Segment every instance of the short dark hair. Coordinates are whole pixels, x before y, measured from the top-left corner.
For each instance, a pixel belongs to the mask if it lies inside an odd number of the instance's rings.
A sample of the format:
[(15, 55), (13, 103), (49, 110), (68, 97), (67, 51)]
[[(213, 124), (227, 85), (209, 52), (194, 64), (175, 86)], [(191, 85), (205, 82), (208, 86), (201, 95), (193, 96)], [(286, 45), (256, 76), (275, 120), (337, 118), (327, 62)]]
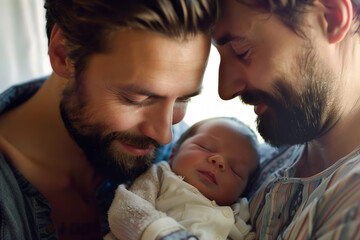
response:
[(210, 35), (218, 19), (219, 15), (218, 0), (45, 0), (46, 18), (47, 22), (46, 29), (49, 42), (52, 30), (55, 24), (59, 27), (66, 41), (66, 49), (68, 57), (73, 61), (75, 69), (76, 75), (80, 74), (86, 66), (88, 58), (95, 53), (100, 53), (106, 50), (109, 34), (115, 30), (120, 29), (136, 29), (159, 33), (172, 38), (186, 39), (199, 33)]
[[(301, 36), (305, 37), (305, 34), (302, 32), (301, 27), (303, 20), (304, 13), (306, 13), (309, 6), (313, 6), (314, 0), (237, 0), (238, 2), (248, 6), (252, 8), (258, 9), (265, 12), (273, 13), (279, 16), (284, 23), (286, 25), (295, 32)], [(357, 9), (354, 17), (359, 23), (360, 19), (360, 0), (352, 0), (352, 2)], [(358, 28), (355, 32), (359, 32)]]
[(253, 147), (256, 152), (258, 156), (256, 157), (260, 158), (259, 155), (259, 142), (255, 133), (250, 127), (241, 121), (236, 118), (232, 117), (216, 117), (212, 118), (206, 119), (197, 122), (187, 129), (181, 136), (176, 143), (173, 155), (173, 157), (177, 154), (177, 150), (178, 151), (185, 140), (195, 135), (196, 134), (199, 127), (206, 122), (210, 120), (223, 119), (227, 119), (233, 121), (240, 126), (238, 127), (244, 129), (245, 129), (247, 133), (243, 132), (249, 137)]

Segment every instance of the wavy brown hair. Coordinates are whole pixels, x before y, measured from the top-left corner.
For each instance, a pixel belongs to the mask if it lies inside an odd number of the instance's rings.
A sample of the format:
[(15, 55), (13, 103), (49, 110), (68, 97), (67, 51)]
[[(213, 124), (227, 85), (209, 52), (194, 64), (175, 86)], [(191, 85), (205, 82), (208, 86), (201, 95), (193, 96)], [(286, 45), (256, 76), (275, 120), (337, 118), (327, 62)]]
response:
[(60, 28), (63, 35), (66, 40), (66, 48), (68, 57), (73, 61), (75, 69), (77, 75), (81, 74), (85, 68), (89, 57), (94, 54), (106, 51), (108, 40), (114, 30), (123, 29), (137, 29), (159, 33), (171, 38), (176, 38), (181, 40), (185, 40), (200, 33), (210, 35), (218, 19), (218, 0), (45, 0), (45, 4), (47, 24), (46, 27), (48, 39), (50, 39), (51, 32), (55, 24)]
[[(248, 6), (265, 12), (277, 14), (281, 18), (285, 25), (286, 25), (295, 32), (301, 36), (305, 37), (305, 33), (302, 31), (301, 26), (303, 19), (304, 13), (306, 13), (309, 6), (312, 6), (315, 0), (237, 0), (238, 2)], [(352, 0), (353, 5), (356, 9), (356, 13), (354, 17), (356, 21), (360, 22), (360, 0)], [(359, 26), (356, 30), (357, 33), (359, 33)]]

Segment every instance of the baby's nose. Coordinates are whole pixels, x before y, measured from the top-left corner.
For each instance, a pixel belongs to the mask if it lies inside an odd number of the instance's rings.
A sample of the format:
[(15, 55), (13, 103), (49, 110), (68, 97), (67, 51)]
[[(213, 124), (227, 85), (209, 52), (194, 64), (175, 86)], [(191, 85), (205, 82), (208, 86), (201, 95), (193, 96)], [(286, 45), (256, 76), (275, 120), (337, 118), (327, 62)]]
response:
[(221, 155), (217, 154), (215, 155), (213, 155), (208, 158), (208, 162), (212, 164), (215, 164), (221, 171), (225, 171), (225, 164), (224, 159)]

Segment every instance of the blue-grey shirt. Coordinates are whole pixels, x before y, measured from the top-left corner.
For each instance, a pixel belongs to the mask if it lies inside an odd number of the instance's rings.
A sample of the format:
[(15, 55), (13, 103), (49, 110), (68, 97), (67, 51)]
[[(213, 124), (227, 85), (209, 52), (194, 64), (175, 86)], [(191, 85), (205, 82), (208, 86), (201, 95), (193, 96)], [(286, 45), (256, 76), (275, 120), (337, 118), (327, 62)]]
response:
[[(31, 240), (35, 239), (40, 240), (53, 240), (58, 239), (55, 227), (51, 219), (51, 208), (46, 198), (6, 159), (4, 155), (0, 153), (0, 239), (3, 240)], [(14, 86), (8, 89), (0, 95), (0, 114), (19, 105), (29, 99), (42, 85), (46, 78), (43, 78)], [(96, 191), (102, 231), (103, 235), (109, 232), (107, 220), (107, 212), (114, 196), (115, 190), (119, 183), (113, 183), (109, 181), (104, 181)], [(174, 138), (171, 143), (160, 148), (158, 156), (158, 160), (166, 159), (170, 155), (172, 147), (180, 135), (188, 127), (184, 122), (173, 126), (173, 134)], [(184, 231), (178, 231), (162, 239), (196, 239)]]

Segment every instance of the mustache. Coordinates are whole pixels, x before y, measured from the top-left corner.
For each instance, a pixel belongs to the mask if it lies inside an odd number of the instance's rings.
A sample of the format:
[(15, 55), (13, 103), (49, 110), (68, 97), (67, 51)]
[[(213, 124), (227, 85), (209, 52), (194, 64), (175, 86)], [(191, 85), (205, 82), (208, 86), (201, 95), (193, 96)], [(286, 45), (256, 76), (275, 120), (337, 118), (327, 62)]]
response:
[(113, 132), (109, 134), (104, 138), (104, 141), (109, 143), (115, 140), (118, 140), (125, 143), (140, 149), (146, 149), (152, 146), (156, 147), (154, 148), (159, 148), (160, 144), (155, 140), (151, 138), (144, 136), (137, 136), (129, 133), (123, 132)]
[(241, 96), (239, 96), (240, 100), (245, 104), (251, 105), (255, 105), (259, 103), (265, 103), (268, 105), (276, 105), (277, 101), (278, 102), (274, 97), (267, 93), (263, 91), (259, 90), (253, 90), (251, 91), (247, 91), (241, 94)]

